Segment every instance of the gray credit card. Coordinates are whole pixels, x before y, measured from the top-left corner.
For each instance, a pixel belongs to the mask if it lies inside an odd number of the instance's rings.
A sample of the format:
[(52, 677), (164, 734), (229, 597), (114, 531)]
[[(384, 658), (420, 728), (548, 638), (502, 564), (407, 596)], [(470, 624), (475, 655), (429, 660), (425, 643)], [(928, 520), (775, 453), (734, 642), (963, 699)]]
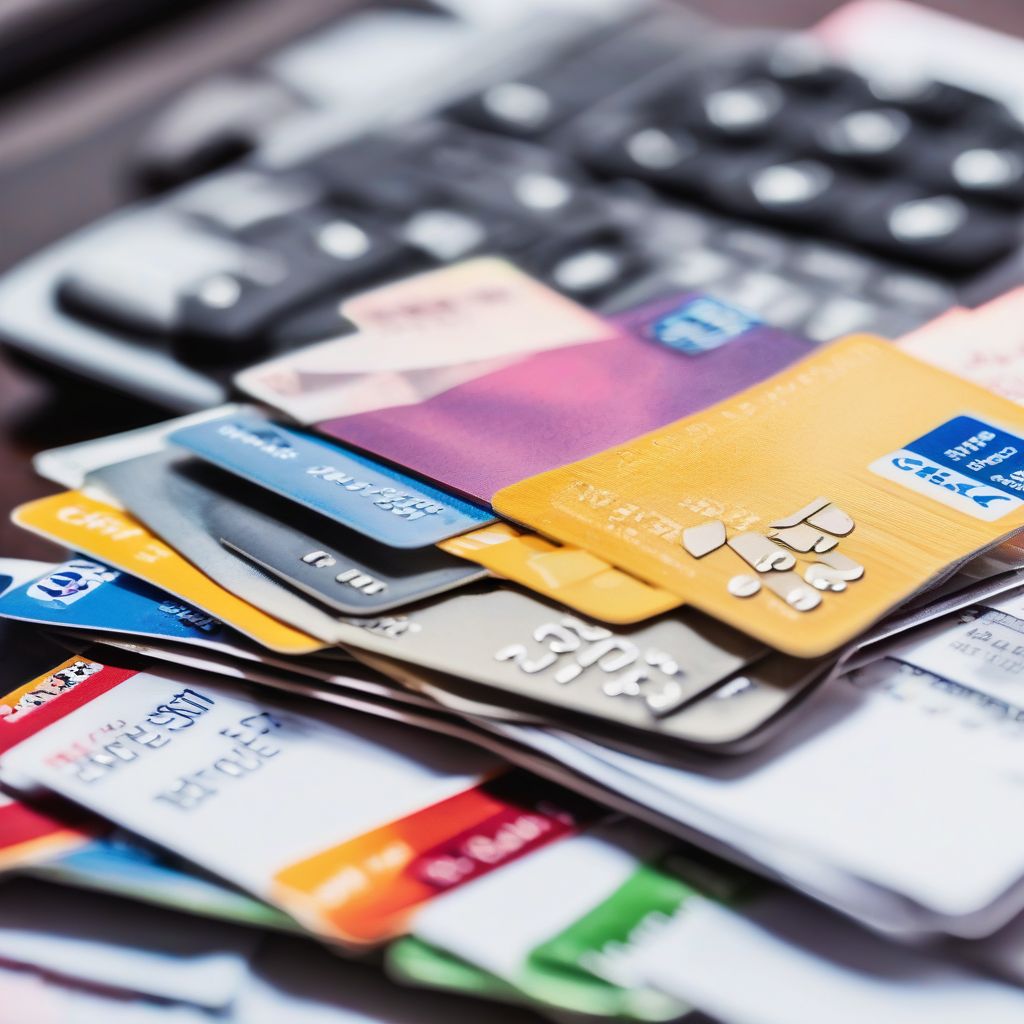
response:
[[(347, 615), (376, 615), (487, 577), (487, 570), (432, 547), (404, 551), (383, 545), (190, 456), (166, 450), (99, 469), (91, 477), (112, 492), (126, 508), (179, 550), (180, 533), (169, 523), (174, 512), (215, 541), (248, 560), (278, 580)], [(244, 588), (235, 590), (244, 599), (258, 603)]]
[[(611, 629), (569, 613), (565, 609), (514, 589), (494, 586), (486, 590), (453, 594), (398, 615), (360, 622), (362, 637), (344, 642), (355, 650), (364, 649), (448, 676), (463, 699), (473, 694), (473, 683), (513, 696), (516, 704), (545, 705), (669, 737), (691, 740), (698, 731), (681, 723), (691, 703), (760, 658), (766, 651), (762, 644), (693, 610), (683, 610), (641, 624)], [(474, 696), (482, 702), (501, 703), (494, 694), (480, 689)]]

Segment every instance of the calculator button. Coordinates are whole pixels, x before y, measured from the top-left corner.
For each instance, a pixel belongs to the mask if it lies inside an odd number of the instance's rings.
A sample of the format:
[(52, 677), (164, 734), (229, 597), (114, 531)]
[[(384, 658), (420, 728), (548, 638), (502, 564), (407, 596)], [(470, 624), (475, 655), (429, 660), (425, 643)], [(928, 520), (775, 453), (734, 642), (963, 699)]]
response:
[(619, 250), (595, 246), (566, 256), (553, 266), (549, 273), (550, 280), (560, 290), (573, 295), (587, 295), (604, 291), (621, 282), (625, 264), (623, 255)]
[(171, 202), (172, 207), (180, 212), (194, 217), (230, 233), (242, 232), (264, 222), (309, 208), (319, 200), (321, 193), (310, 183), (297, 179), (287, 180), (251, 170), (226, 171), (202, 180), (177, 192)]
[(489, 119), (506, 127), (527, 134), (538, 132), (550, 124), (554, 108), (552, 98), (542, 87), (525, 82), (509, 81), (496, 84), (485, 89), (479, 99), (480, 106)]
[(161, 188), (181, 183), (217, 168), (251, 151), (266, 126), (301, 108), (295, 97), (271, 79), (249, 74), (223, 74), (198, 84), (179, 97), (168, 110), (159, 115), (144, 136), (135, 155), (136, 174), (149, 184)]
[(906, 156), (912, 146), (912, 121), (908, 114), (895, 108), (876, 108), (850, 111), (822, 124), (815, 133), (817, 144), (823, 152), (831, 156), (870, 166), (881, 167), (892, 166)]
[(401, 146), (389, 137), (370, 135), (319, 154), (302, 165), (301, 171), (317, 182), (326, 199), (344, 205), (358, 206), (372, 212), (410, 214), (439, 198), (440, 190), (422, 171), (416, 163), (403, 160)]
[(479, 219), (457, 210), (441, 208), (429, 208), (413, 215), (403, 227), (402, 235), (407, 244), (442, 263), (450, 262), (467, 256), (480, 249), (486, 242), (488, 235), (486, 227)]
[(762, 68), (769, 77), (794, 89), (809, 92), (817, 99), (851, 82), (859, 84), (859, 79), (854, 73), (832, 61), (824, 47), (814, 39), (802, 34), (786, 35), (765, 52), (756, 56), (754, 63)]
[(709, 174), (706, 185), (709, 195), (726, 210), (735, 214), (818, 230), (832, 222), (836, 212), (860, 186), (854, 178), (817, 159), (780, 159), (757, 154), (748, 158), (737, 158), (722, 162), (714, 173)]
[(785, 262), (791, 250), (791, 244), (780, 235), (761, 231), (751, 228), (733, 228), (722, 231), (715, 236), (716, 242), (730, 252), (754, 263), (761, 269), (777, 268)]
[(1003, 202), (1016, 206), (1024, 205), (1024, 140), (1016, 144), (1000, 145), (974, 138), (955, 139), (932, 154), (923, 154), (915, 170), (915, 176), (933, 188), (956, 191), (964, 196)]
[(89, 247), (65, 271), (58, 283), (57, 293), (60, 303), (77, 317), (151, 335), (168, 335), (177, 328), (180, 317), (180, 297), (184, 290), (203, 278), (241, 270), (249, 256), (237, 242), (205, 233), (167, 211), (153, 209), (117, 219), (100, 228), (93, 229)]
[(679, 54), (691, 41), (691, 20), (676, 8), (641, 19), (638, 23), (560, 55), (546, 66), (532, 73), (493, 83), (473, 96), (452, 106), (447, 114), (463, 123), (508, 135), (531, 138), (542, 135), (622, 88), (631, 85), (660, 65), (678, 58)]
[(609, 293), (619, 289), (645, 269), (643, 256), (627, 231), (609, 222), (581, 223), (574, 226), (568, 225), (560, 232), (551, 234), (536, 245), (525, 250), (519, 258), (529, 272), (534, 273), (582, 303), (592, 303)]
[(721, 280), (738, 270), (740, 264), (722, 252), (708, 248), (692, 248), (684, 251), (672, 257), (664, 271), (675, 287), (682, 289), (708, 287), (714, 282)]
[(1004, 192), (1012, 188), (1019, 188), (1024, 176), (1024, 153), (1007, 149), (973, 148), (957, 154), (953, 159), (950, 166), (951, 177), (956, 185), (966, 191), (974, 191), (982, 193)]
[(667, 172), (675, 168), (689, 155), (697, 150), (698, 145), (695, 139), (677, 132), (670, 133), (661, 127), (640, 127), (629, 134), (623, 141), (623, 148), (626, 156), (638, 167), (651, 172)]
[(591, 121), (575, 138), (576, 153), (584, 165), (602, 175), (623, 176), (641, 181), (672, 192), (688, 193), (699, 189), (706, 174), (709, 147), (704, 145), (689, 131), (681, 127), (664, 125), (642, 118), (637, 119), (621, 116), (616, 120)]
[(275, 231), (251, 240), (262, 256), (262, 272), (214, 274), (198, 282), (183, 295), (179, 341), (182, 354), (195, 361), (221, 362), (247, 358), (266, 347), (269, 328), (277, 321), (327, 293), (341, 297), (380, 278), (415, 266), (405, 245), (383, 227), (336, 214), (319, 219), (303, 218), (275, 227)]
[(752, 171), (747, 180), (753, 197), (765, 208), (780, 210), (799, 207), (812, 203), (828, 191), (834, 182), (834, 173), (828, 166), (816, 161), (805, 160), (786, 163), (774, 164)]
[(958, 120), (970, 121), (978, 125), (985, 121), (1005, 121), (1007, 117), (1005, 110), (996, 100), (951, 84), (939, 82), (917, 74), (905, 74), (893, 68), (888, 75), (872, 75), (865, 80), (871, 95), (883, 103), (897, 105), (923, 119), (940, 124)]
[(790, 298), (796, 289), (785, 279), (775, 274), (753, 270), (741, 272), (730, 279), (715, 285), (711, 290), (715, 295), (736, 306), (762, 316), (767, 316), (773, 305)]
[(701, 98), (699, 112), (690, 122), (694, 127), (703, 129), (717, 136), (734, 140), (741, 139), (749, 140), (767, 137), (779, 120), (785, 105), (785, 92), (776, 82), (764, 79), (727, 86), (709, 91)]
[(935, 313), (946, 309), (957, 303), (955, 292), (947, 284), (917, 275), (888, 270), (879, 276), (872, 289), (873, 293), (890, 305)]
[(1000, 210), (951, 195), (931, 195), (914, 193), (902, 188), (878, 189), (847, 206), (843, 211), (843, 225), (852, 237), (872, 247), (910, 261), (961, 271), (976, 271), (1009, 252), (1018, 241), (1020, 227)]
[(836, 296), (821, 303), (805, 323), (803, 329), (804, 333), (813, 340), (822, 342), (832, 340), (853, 332), (871, 329), (875, 323), (876, 307), (869, 302), (846, 296)]
[(849, 250), (823, 244), (807, 243), (799, 247), (794, 251), (791, 264), (792, 269), (815, 280), (851, 290), (862, 289), (877, 266), (872, 261)]

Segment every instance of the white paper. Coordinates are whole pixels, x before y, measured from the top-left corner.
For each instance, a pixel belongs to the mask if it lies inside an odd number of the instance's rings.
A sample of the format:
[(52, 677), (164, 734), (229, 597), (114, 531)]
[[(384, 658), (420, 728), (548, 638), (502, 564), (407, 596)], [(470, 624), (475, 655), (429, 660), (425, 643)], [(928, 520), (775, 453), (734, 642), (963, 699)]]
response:
[[(1006, 744), (992, 742), (1002, 733), (998, 722), (973, 729), (954, 716), (933, 716), (927, 703), (901, 700), (871, 666), (852, 675), (872, 685), (862, 688), (845, 678), (832, 684), (828, 697), (812, 705), (778, 745), (717, 770), (693, 771), (650, 762), (607, 749), (602, 755), (608, 763), (662, 789), (679, 801), (682, 820), (689, 806), (733, 838), (746, 833), (762, 845), (788, 850), (907, 897), (950, 919), (964, 918), (991, 907), (1024, 875), (1024, 834), (1012, 809), (1024, 798), (1024, 777), (1008, 771)], [(1020, 900), (1003, 900), (996, 924), (987, 918), (983, 930), (992, 930), (1020, 910)], [(894, 682), (899, 667), (890, 663), (886, 676)]]
[(682, 913), (646, 949), (645, 972), (648, 983), (731, 1024), (1017, 1024), (1024, 1019), (1024, 992), (907, 948), (891, 944), (805, 901), (781, 894), (756, 903), (743, 914), (703, 899), (688, 901)]

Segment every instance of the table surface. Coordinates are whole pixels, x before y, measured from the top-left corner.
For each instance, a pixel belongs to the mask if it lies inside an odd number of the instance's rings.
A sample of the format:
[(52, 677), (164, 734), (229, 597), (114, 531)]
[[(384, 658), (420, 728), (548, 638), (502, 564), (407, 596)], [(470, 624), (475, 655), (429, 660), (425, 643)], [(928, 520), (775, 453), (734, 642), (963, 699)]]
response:
[[(129, 153), (149, 117), (178, 90), (213, 70), (245, 63), (302, 31), (331, 20), (345, 7), (343, 0), (220, 0), (164, 24), (141, 31), (83, 59), (67, 62), (59, 72), (0, 96), (0, 269), (134, 198), (124, 175)], [(95, 394), (89, 387), (57, 390), (45, 382), (0, 361), (0, 555), (47, 559), (58, 557), (58, 549), (11, 526), (6, 512), (20, 502), (51, 492), (54, 486), (34, 476), (31, 455), (41, 449), (126, 429), (163, 418), (161, 411)], [(800, 28), (811, 24), (839, 5), (841, 0), (690, 0), (688, 6), (726, 24)], [(931, 0), (927, 5), (1024, 36), (1024, 5), (1007, 0)]]

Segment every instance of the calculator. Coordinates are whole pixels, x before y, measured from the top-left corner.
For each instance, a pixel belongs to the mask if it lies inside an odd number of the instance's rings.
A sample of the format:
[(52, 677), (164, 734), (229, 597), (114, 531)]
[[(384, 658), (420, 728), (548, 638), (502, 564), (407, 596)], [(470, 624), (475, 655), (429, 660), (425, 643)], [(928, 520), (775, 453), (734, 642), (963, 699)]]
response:
[(575, 300), (608, 314), (684, 290), (707, 292), (779, 327), (823, 342), (859, 330), (895, 338), (954, 306), (979, 302), (1019, 279), (1024, 200), (1024, 129), (1011, 107), (989, 92), (926, 76), (866, 74), (811, 36), (725, 29), (675, 3), (624, 0), (433, 0), (366, 4), (250, 66), (198, 83), (172, 103), (140, 139), (134, 169), (149, 195), (27, 259), (0, 279), (0, 341), (23, 362), (183, 412), (209, 407), (230, 398), (232, 376), (251, 363), (346, 331), (341, 305), (349, 295), (392, 279), (482, 254), (500, 254)]

